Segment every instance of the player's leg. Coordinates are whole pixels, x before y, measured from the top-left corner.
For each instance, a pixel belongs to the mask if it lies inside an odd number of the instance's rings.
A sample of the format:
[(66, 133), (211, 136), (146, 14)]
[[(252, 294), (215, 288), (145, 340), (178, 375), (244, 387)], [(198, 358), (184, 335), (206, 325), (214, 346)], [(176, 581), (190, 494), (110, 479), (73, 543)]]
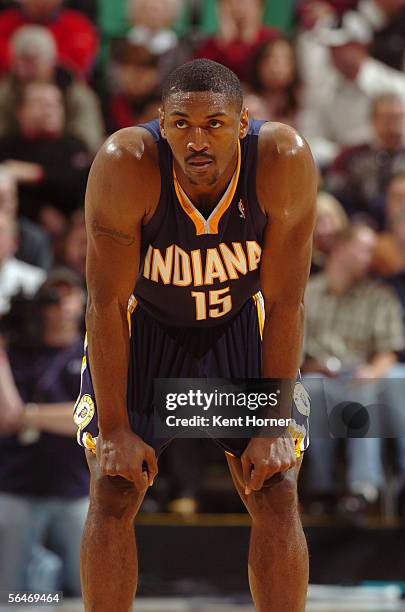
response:
[(282, 479), (274, 478), (273, 485), (270, 480), (261, 491), (246, 496), (241, 463), (240, 459), (226, 453), (227, 459), (234, 484), (252, 519), (248, 568), (250, 588), (257, 612), (279, 612), (284, 609), (290, 612), (304, 612), (308, 585), (308, 550), (299, 514), (297, 488), (297, 480), (302, 457), (297, 468), (285, 472)]
[(109, 612), (113, 611), (128, 612), (132, 607), (137, 585), (138, 572), (137, 555), (134, 527), (134, 520), (144, 498), (145, 491), (137, 491), (133, 483), (121, 477), (111, 477), (102, 475), (95, 455), (87, 450), (87, 457), (91, 475), (90, 504), (81, 545), (81, 578), (85, 611)]

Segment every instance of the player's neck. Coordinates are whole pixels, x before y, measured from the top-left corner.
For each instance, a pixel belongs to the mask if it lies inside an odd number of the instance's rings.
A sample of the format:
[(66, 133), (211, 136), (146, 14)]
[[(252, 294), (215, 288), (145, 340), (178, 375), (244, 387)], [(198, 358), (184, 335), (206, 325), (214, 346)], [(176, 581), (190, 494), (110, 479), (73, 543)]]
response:
[(209, 212), (214, 209), (224, 194), (236, 170), (238, 162), (237, 151), (234, 157), (226, 169), (213, 184), (196, 184), (185, 175), (179, 166), (175, 162), (175, 168), (177, 179), (181, 187), (191, 201), (202, 213)]

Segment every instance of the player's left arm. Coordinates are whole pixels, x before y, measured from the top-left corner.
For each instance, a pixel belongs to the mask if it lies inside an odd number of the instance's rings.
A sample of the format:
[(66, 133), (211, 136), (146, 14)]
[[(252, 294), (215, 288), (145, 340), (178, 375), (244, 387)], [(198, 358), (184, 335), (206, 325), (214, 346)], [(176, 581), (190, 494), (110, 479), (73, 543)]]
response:
[[(292, 128), (278, 124), (268, 124), (262, 128), (259, 139), (259, 151), (257, 171), (257, 192), (260, 205), (268, 217), (261, 260), (261, 288), (264, 299), (266, 317), (263, 333), (263, 378), (295, 379), (300, 365), (304, 323), (304, 293), (310, 269), (317, 186), (317, 174), (312, 155), (307, 144)], [(262, 488), (263, 482), (275, 474), (289, 469), (296, 465), (295, 447), (290, 435), (284, 437), (262, 438), (252, 438), (242, 458), (242, 463), (247, 493)]]

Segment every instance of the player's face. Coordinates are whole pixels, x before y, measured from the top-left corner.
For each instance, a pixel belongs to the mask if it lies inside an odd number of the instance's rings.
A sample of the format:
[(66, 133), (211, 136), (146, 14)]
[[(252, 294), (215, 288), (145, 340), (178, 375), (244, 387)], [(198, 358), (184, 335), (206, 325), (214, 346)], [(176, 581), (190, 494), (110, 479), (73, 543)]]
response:
[(228, 101), (224, 94), (210, 92), (174, 93), (166, 102), (160, 114), (162, 136), (167, 139), (178, 167), (193, 185), (200, 186), (214, 186), (222, 175), (226, 174), (235, 162), (236, 156), (238, 139), (246, 135), (248, 124), (247, 110), (239, 111), (234, 103)]

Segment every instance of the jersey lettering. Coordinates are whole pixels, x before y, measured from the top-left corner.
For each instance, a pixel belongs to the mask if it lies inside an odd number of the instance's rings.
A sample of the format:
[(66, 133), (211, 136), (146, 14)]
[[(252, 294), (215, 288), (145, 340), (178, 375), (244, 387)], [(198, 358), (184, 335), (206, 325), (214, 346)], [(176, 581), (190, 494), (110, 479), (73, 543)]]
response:
[(206, 250), (205, 263), (204, 266), (201, 249), (194, 250), (189, 253), (175, 245), (169, 246), (163, 254), (159, 248), (153, 248), (150, 244), (145, 258), (143, 276), (156, 283), (172, 284), (178, 287), (212, 285), (216, 281), (222, 283), (231, 280), (236, 280), (249, 272), (257, 269), (260, 261), (262, 249), (256, 241), (247, 241), (245, 249), (241, 243), (232, 242), (232, 248), (222, 242), (218, 248), (210, 248)]

